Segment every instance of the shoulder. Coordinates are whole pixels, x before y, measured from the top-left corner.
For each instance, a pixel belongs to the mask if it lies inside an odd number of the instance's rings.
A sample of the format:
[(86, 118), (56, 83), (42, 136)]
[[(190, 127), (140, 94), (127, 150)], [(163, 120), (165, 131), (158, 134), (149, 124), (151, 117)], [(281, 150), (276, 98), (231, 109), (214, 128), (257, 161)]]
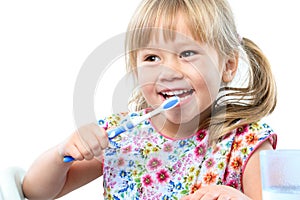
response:
[(233, 131), (232, 132), (234, 147), (233, 145), (234, 150), (240, 150), (246, 148), (250, 151), (249, 153), (257, 148), (264, 142), (267, 140), (269, 140), (273, 148), (275, 149), (277, 144), (277, 135), (269, 125), (263, 122), (259, 121), (260, 122), (255, 122), (248, 124), (243, 124), (237, 128)]
[(244, 124), (239, 127), (232, 132), (232, 136), (233, 138), (230, 153), (231, 151), (231, 155), (230, 162), (234, 162), (238, 159), (241, 163), (240, 168), (241, 172), (243, 172), (249, 160), (254, 153), (258, 150), (267, 142), (271, 145), (273, 149), (276, 149), (277, 141), (277, 135), (269, 125), (261, 121), (255, 122), (248, 124)]
[(269, 140), (271, 144), (274, 149), (276, 148), (277, 140), (277, 135), (269, 125), (263, 122), (259, 121), (260, 122), (255, 122), (248, 124), (244, 124), (240, 123), (240, 126), (233, 130), (225, 136), (223, 138), (217, 145), (221, 148), (226, 148), (227, 151), (230, 151), (230, 155), (238, 155), (246, 159), (251, 153), (252, 152), (260, 146), (266, 141)]

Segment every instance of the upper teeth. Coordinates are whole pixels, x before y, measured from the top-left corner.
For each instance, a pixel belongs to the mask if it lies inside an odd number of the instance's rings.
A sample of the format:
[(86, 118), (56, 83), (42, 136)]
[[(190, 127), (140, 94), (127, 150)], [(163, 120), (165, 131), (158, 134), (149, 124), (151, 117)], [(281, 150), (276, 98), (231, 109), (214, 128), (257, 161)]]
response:
[(173, 90), (175, 91), (161, 92), (163, 95), (173, 96), (177, 96), (188, 92), (191, 90)]

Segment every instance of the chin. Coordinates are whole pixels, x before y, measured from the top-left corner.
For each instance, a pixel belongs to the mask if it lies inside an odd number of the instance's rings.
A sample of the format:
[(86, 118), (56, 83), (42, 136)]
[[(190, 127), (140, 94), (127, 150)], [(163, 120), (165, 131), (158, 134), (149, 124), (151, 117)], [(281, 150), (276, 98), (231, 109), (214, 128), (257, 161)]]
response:
[(167, 119), (171, 122), (175, 124), (181, 125), (179, 124), (185, 124), (193, 122), (194, 124), (195, 120), (197, 121), (197, 125), (199, 124), (199, 120), (196, 119), (199, 119), (199, 113), (179, 113), (177, 114), (170, 114), (166, 115)]

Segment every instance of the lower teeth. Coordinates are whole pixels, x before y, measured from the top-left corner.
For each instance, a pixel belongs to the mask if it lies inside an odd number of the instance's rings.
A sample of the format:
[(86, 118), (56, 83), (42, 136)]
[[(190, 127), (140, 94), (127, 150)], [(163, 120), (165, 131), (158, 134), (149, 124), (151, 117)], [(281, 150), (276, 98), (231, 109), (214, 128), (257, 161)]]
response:
[(179, 99), (182, 101), (188, 98), (190, 95), (186, 95), (188, 96), (185, 96)]
[[(183, 97), (177, 96), (178, 97), (179, 97), (181, 101), (182, 101), (188, 98), (191, 94), (187, 95)], [(166, 96), (165, 98), (166, 100), (174, 96)]]

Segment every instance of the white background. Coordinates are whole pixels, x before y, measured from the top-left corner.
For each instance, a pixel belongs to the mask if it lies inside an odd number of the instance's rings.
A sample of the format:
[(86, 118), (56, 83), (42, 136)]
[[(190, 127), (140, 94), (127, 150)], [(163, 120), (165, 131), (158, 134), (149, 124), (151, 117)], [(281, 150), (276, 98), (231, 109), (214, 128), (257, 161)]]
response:
[[(77, 0), (54, 0), (50, 1), (30, 0), (25, 1), (17, 0), (4, 1), (0, 0), (0, 170), (13, 166), (18, 166), (27, 169), (37, 156), (49, 148), (65, 139), (75, 128), (73, 116), (73, 93), (75, 81), (82, 64), (91, 52), (105, 41), (116, 35), (125, 31), (129, 20), (136, 6), (140, 0), (123, 1), (119, 0), (102, 1), (90, 0), (85, 1)], [(277, 1), (267, 0), (230, 0), (236, 19), (240, 35), (251, 39), (256, 42), (268, 57), (272, 65), (278, 88), (278, 105), (273, 115), (265, 119), (279, 135), (278, 149), (299, 149), (298, 141), (300, 132), (297, 127), (300, 109), (298, 105), (299, 67), (299, 56), (300, 32), (298, 27), (300, 15), (298, 1), (294, 0)], [(111, 87), (110, 91), (114, 90), (114, 85), (123, 74), (124, 66), (123, 62), (118, 62), (112, 73), (107, 72), (100, 83), (101, 94), (95, 94), (98, 103), (95, 107), (97, 114), (102, 116), (111, 112), (111, 92), (105, 87)], [(101, 199), (102, 187), (101, 179), (100, 179), (62, 198), (63, 199), (83, 199), (87, 197), (91, 199)]]

